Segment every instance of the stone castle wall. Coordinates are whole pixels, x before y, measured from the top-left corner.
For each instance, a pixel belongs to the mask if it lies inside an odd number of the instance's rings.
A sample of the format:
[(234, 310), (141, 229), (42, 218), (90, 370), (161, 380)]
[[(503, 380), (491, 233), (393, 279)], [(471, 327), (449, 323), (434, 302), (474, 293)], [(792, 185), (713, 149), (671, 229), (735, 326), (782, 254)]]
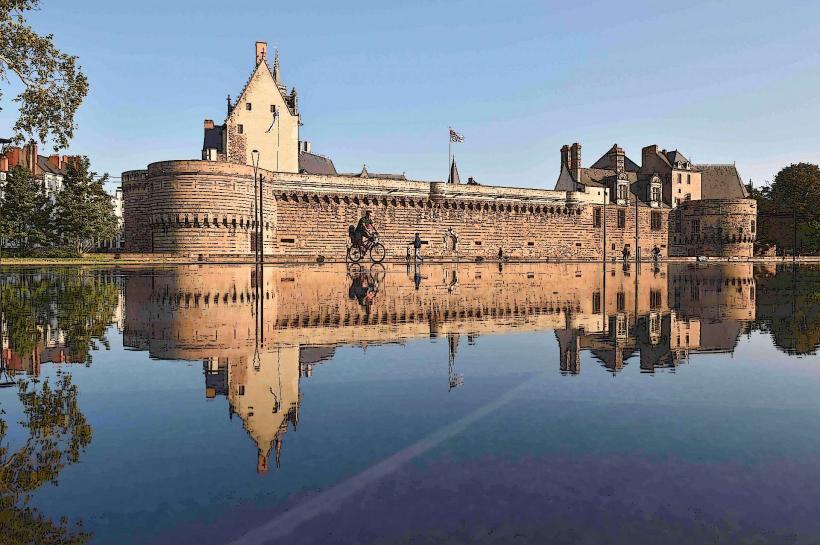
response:
[[(668, 209), (604, 206), (585, 193), (486, 186), (472, 186), (402, 180), (279, 173), (260, 170), (264, 189), (266, 255), (343, 260), (348, 244), (348, 225), (355, 225), (367, 209), (371, 211), (389, 258), (402, 260), (416, 231), (426, 243), (422, 254), (447, 259), (496, 258), (500, 247), (506, 256), (519, 259), (601, 259), (603, 251), (603, 225), (595, 225), (595, 208), (606, 221), (607, 251), (618, 255), (626, 244), (635, 255), (636, 240), (645, 258), (656, 244), (666, 256)], [(128, 181), (123, 175), (123, 191), (127, 213), (126, 234), (128, 252), (175, 252), (186, 255), (250, 255), (253, 226), (253, 170), (250, 166), (208, 161), (171, 161), (151, 164), (145, 174)], [(652, 230), (652, 214), (658, 214), (659, 229)]]
[(670, 255), (675, 256), (742, 257), (752, 257), (754, 241), (756, 236), (757, 203), (752, 199), (711, 199), (682, 202), (670, 217)]

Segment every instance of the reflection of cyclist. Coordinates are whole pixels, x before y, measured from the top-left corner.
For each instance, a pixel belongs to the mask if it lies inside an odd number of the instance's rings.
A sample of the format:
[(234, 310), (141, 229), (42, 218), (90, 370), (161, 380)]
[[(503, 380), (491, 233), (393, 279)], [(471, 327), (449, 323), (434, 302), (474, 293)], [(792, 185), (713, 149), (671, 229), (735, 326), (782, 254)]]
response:
[(371, 305), (378, 290), (378, 282), (373, 276), (361, 271), (352, 275), (352, 283), (349, 289), (349, 298), (356, 299), (359, 304), (367, 308)]

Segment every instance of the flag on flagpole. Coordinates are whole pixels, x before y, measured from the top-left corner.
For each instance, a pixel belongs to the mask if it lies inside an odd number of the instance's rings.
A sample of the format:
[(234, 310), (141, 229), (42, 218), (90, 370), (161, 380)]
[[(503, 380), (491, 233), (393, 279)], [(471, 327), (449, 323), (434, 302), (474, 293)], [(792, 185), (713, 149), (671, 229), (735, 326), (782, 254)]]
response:
[(450, 128), (449, 130), (450, 142), (464, 143), (464, 139), (463, 135), (460, 134)]

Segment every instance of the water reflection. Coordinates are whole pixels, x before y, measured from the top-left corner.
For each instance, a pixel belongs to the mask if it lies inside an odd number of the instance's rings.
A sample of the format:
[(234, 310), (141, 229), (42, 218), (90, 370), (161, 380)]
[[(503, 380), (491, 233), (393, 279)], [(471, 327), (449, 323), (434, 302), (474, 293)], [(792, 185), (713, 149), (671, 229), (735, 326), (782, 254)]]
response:
[(257, 471), (267, 471), (271, 452), (278, 468), (285, 432), (296, 428), (301, 401), (300, 380), (310, 377), (316, 364), (330, 357), (338, 345), (364, 346), (446, 336), (447, 387), (452, 390), (465, 382), (458, 370), (458, 345), (463, 336), (473, 343), (480, 335), (519, 331), (554, 331), (559, 346), (558, 371), (567, 374), (581, 373), (581, 351), (589, 351), (602, 366), (616, 374), (635, 357), (643, 372), (678, 366), (697, 352), (733, 352), (740, 335), (749, 331), (756, 321), (756, 280), (751, 263), (715, 265), (675, 264), (603, 267), (599, 265), (536, 265), (508, 264), (500, 270), (493, 264), (421, 265), (393, 270), (331, 267), (266, 267), (263, 272), (244, 267), (206, 267), (162, 269), (130, 273), (125, 277), (126, 309), (124, 345), (149, 352), (153, 358), (204, 361), (206, 397), (227, 396), (230, 416), (239, 416), (258, 449)]
[[(697, 353), (733, 353), (741, 336), (758, 329), (770, 333), (774, 344), (787, 354), (815, 354), (820, 341), (820, 268), (780, 268), (738, 263), (716, 265), (668, 264), (635, 266), (583, 264), (509, 264), (419, 264), (397, 267), (295, 266), (291, 267), (199, 266), (101, 271), (70, 269), (49, 272), (18, 270), (2, 272), (2, 353), (0, 379), (12, 388), (22, 383), (20, 403), (38, 399), (25, 392), (43, 391), (46, 386), (21, 381), (39, 376), (43, 364), (91, 363), (95, 349), (108, 347), (107, 329), (113, 322), (122, 333), (123, 345), (158, 359), (202, 362), (205, 399), (225, 399), (228, 419), (239, 418), (257, 454), (242, 463), (262, 474), (281, 466), (286, 439), (300, 424), (304, 384), (344, 346), (368, 347), (424, 339), (442, 339), (433, 345), (441, 363), (441, 391), (469, 391), (476, 383), (459, 353), (486, 335), (516, 332), (542, 332), (556, 338), (557, 354), (538, 354), (550, 371), (570, 377), (602, 368), (616, 376), (627, 366), (638, 366), (642, 372), (674, 371)], [(57, 388), (70, 392), (54, 414), (62, 427), (48, 429), (73, 445), (57, 470), (43, 473), (45, 483), (56, 479), (63, 466), (74, 462), (92, 439), (77, 402), (78, 391), (67, 375)], [(19, 514), (21, 495), (0, 498), (2, 509)], [(0, 489), (9, 490), (11, 480), (10, 474), (0, 472)], [(11, 456), (11, 450), (0, 450), (0, 465)], [(0, 422), (0, 446), (7, 427)], [(20, 524), (33, 528), (34, 518), (24, 520)], [(85, 534), (62, 526), (67, 533)]]

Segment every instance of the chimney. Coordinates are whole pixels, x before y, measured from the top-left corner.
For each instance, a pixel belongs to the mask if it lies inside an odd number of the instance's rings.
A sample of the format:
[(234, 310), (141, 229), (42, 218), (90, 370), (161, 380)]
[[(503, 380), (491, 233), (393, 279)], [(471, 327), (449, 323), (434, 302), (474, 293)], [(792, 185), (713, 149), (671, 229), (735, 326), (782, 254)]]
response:
[(615, 167), (616, 173), (621, 173), (625, 172), (625, 154), (623, 148), (618, 147), (616, 143), (613, 147), (613, 151), (615, 158)]
[(570, 159), (569, 163), (570, 169), (577, 182), (580, 178), (581, 160), (581, 145), (578, 143), (573, 143), (570, 149)]
[(268, 472), (268, 460), (266, 456), (261, 449), (258, 449), (257, 466), (257, 473), (262, 474)]
[(210, 119), (205, 119), (204, 122), (204, 129), (213, 129), (214, 127), (214, 121)]
[(645, 146), (642, 150), (642, 168), (648, 168), (652, 161), (659, 153), (658, 147), (655, 143), (655, 145)]
[(6, 155), (8, 162), (8, 167), (12, 168), (20, 165), (21, 159), (21, 151), (19, 147), (12, 147), (7, 150)]
[(255, 45), (256, 55), (256, 63), (257, 67), (260, 63), (267, 62), (267, 42), (261, 42), (257, 41)]
[(303, 152), (308, 153), (312, 153), (312, 146), (310, 141), (300, 141), (299, 146), (300, 151)]
[(39, 168), (37, 163), (38, 157), (38, 148), (36, 143), (32, 141), (24, 147), (24, 161), (25, 165), (34, 176), (40, 175)]
[(561, 167), (565, 166), (569, 169), (569, 146), (565, 144), (560, 150), (561, 162)]
[(8, 159), (5, 155), (0, 155), (0, 172), (6, 172), (9, 170)]
[(48, 157), (48, 161), (51, 166), (56, 170), (60, 170), (62, 166), (61, 157), (57, 154), (53, 154)]

